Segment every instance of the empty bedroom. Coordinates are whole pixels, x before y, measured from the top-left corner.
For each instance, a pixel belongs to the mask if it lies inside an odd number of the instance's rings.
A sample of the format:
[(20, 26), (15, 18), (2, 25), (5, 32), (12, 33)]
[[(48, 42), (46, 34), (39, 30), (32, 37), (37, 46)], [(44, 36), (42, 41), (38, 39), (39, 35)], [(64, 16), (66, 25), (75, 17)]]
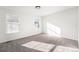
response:
[(0, 6), (0, 52), (79, 52), (79, 43), (78, 45), (79, 41), (79, 7), (77, 6)]

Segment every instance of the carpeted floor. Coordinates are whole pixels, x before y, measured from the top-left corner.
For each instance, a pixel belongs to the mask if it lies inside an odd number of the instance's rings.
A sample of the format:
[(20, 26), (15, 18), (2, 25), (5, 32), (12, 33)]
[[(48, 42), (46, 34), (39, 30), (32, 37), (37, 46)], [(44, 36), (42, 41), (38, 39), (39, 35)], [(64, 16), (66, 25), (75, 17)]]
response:
[(65, 38), (61, 38), (50, 36), (49, 36), (46, 34), (40, 34), (32, 36), (19, 39), (7, 42), (3, 43), (0, 44), (0, 52), (42, 52), (39, 50), (37, 50), (26, 47), (25, 47), (21, 45), (31, 41), (35, 41), (47, 43), (55, 45), (54, 48), (49, 52), (56, 50), (54, 49), (58, 46), (70, 47), (74, 48), (78, 48), (78, 42), (75, 40), (73, 40)]

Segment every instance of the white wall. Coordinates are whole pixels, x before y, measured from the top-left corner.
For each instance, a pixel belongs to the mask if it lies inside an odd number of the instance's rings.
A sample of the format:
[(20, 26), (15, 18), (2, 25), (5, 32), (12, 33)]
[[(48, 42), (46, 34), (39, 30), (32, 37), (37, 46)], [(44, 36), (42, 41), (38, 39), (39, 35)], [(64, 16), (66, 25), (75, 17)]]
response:
[(6, 36), (5, 31), (5, 19), (4, 21), (5, 17), (5, 14), (7, 14), (7, 10), (5, 11), (4, 12), (5, 9), (0, 8), (0, 42), (2, 42), (6, 41), (6, 37), (4, 36)]
[(78, 47), (79, 47), (79, 6), (77, 12), (78, 10), (77, 14), (78, 20), (78, 23), (77, 21), (78, 25)]
[[(33, 23), (32, 17), (34, 16), (32, 15), (28, 14), (30, 15), (26, 14), (26, 15), (19, 12), (16, 12), (16, 11), (4, 8), (1, 7), (0, 10), (0, 43), (3, 42), (16, 39), (25, 37), (38, 34), (41, 33), (41, 26), (40, 24), (40, 28), (36, 28)], [(11, 34), (7, 34), (6, 31), (6, 21), (5, 23), (6, 18), (5, 17), (7, 14), (16, 15), (19, 17), (20, 25), (19, 29), (20, 27), (19, 31), (20, 29), (20, 32)], [(41, 21), (40, 19), (40, 23), (41, 25)]]
[(61, 36), (67, 38), (75, 40), (78, 40), (78, 36), (77, 33), (78, 35), (77, 31), (78, 27), (77, 29), (77, 8), (76, 7), (74, 8), (69, 9), (59, 12), (58, 12), (54, 14), (53, 14), (43, 17), (43, 24), (44, 22), (43, 27), (44, 27), (43, 30), (44, 34), (46, 31), (46, 22), (48, 22), (52, 24), (53, 25), (57, 26), (57, 27), (61, 28)]

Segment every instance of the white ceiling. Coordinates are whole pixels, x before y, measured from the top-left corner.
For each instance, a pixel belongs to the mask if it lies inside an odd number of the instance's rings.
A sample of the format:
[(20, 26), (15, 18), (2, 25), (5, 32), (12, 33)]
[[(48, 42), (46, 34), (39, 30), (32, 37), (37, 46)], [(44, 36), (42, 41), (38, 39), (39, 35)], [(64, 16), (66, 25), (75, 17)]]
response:
[(31, 14), (35, 15), (44, 16), (54, 13), (58, 12), (59, 11), (66, 10), (64, 9), (75, 8), (71, 6), (41, 6), (41, 8), (39, 9), (37, 9), (33, 6), (5, 6), (7, 7), (3, 7), (6, 8), (11, 9), (16, 11), (19, 12), (26, 14)]

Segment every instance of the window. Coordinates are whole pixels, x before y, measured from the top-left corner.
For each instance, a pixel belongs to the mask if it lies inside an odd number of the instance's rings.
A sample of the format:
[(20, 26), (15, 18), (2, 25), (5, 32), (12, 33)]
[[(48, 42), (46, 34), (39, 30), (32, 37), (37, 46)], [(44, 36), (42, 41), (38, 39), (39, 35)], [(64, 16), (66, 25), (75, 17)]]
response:
[(40, 16), (33, 16), (33, 23), (35, 26), (35, 27), (39, 28), (40, 26), (39, 22), (40, 22), (41, 19)]
[(10, 33), (15, 33), (19, 32), (19, 21), (17, 16), (15, 15), (7, 15), (6, 20), (6, 27), (7, 31), (5, 32)]

